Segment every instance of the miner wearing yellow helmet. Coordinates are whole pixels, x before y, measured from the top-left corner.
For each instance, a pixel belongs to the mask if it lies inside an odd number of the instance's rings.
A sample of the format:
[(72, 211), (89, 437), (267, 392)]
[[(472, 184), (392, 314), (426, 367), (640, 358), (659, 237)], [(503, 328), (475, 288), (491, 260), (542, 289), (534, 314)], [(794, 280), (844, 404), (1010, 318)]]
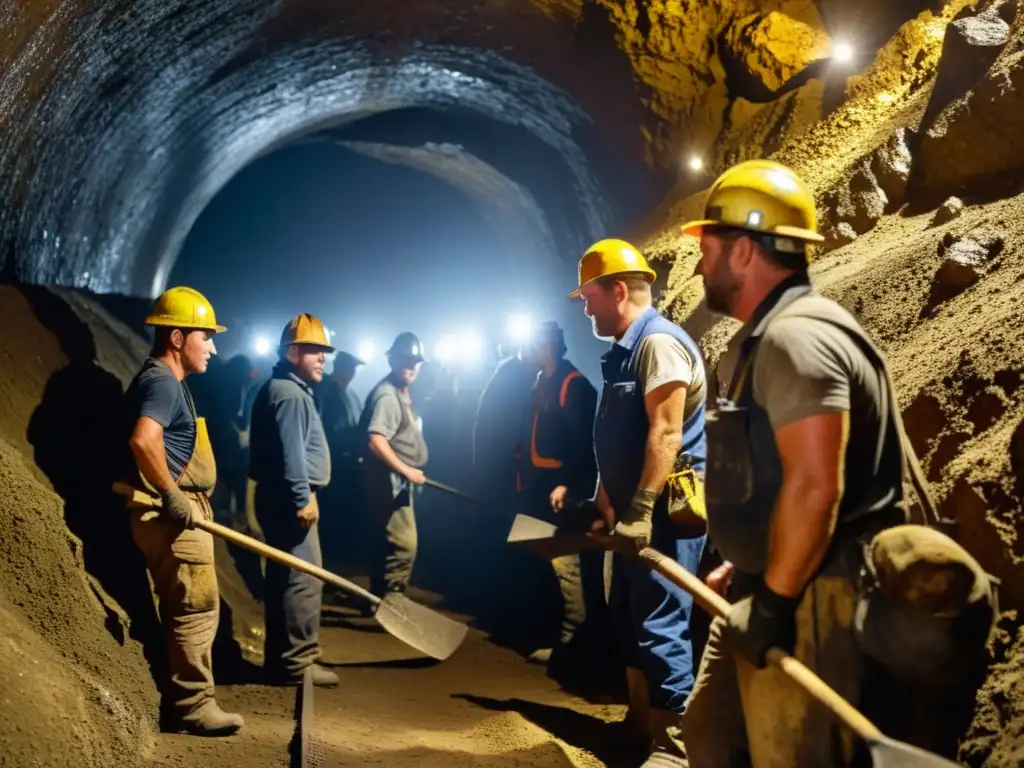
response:
[[(270, 379), (261, 387), (252, 405), (249, 476), (256, 484), (254, 497), (255, 515), (268, 544), (316, 566), (323, 567), (318, 525), (320, 513), (318, 494), (331, 480), (331, 457), (315, 391), (323, 379), (326, 355), (335, 352), (321, 319), (305, 312), (292, 318), (282, 331), (278, 362)], [(314, 577), (268, 560), (265, 576), (265, 625), (264, 673), (268, 684), (297, 686), (310, 666), (313, 685), (334, 686), (339, 682), (336, 674), (316, 663), (320, 657), (319, 633), (323, 583)]]
[[(656, 275), (642, 254), (628, 242), (611, 238), (592, 245), (580, 259), (578, 287), (570, 296), (581, 298), (596, 335), (612, 341), (602, 360), (603, 386), (593, 430), (599, 480), (595, 503), (612, 532), (606, 543), (613, 550), (609, 610), (626, 659), (629, 706), (625, 722), (627, 731), (651, 749), (645, 767), (684, 765), (679, 749), (670, 736), (679, 723), (694, 684), (696, 664), (691, 641), (692, 597), (648, 569), (634, 556), (649, 544), (690, 570), (698, 569), (706, 538), (697, 491), (703, 475), (705, 456), (705, 375), (701, 351), (687, 333), (657, 312), (652, 305), (651, 285)], [(685, 486), (694, 492), (691, 498), (676, 492)]]
[(130, 449), (134, 461), (126, 479), (144, 496), (153, 496), (154, 504), (148, 508), (136, 500), (130, 503), (132, 536), (145, 557), (160, 604), (160, 613), (167, 639), (169, 678), (163, 687), (164, 730), (179, 730), (202, 736), (230, 735), (243, 727), (242, 716), (223, 712), (216, 703), (212, 662), (212, 648), (219, 620), (219, 596), (211, 534), (195, 528), (196, 519), (213, 519), (209, 496), (216, 484), (216, 467), (204, 419), (198, 417), (185, 378), (206, 371), (210, 357), (216, 353), (213, 336), (227, 330), (218, 324), (211, 303), (195, 289), (175, 286), (159, 296), (144, 323), (156, 330), (152, 351), (126, 392), (130, 423)]
[(893, 670), (901, 663), (917, 664), (932, 651), (922, 634), (901, 632), (890, 645), (860, 642), (871, 636), (870, 624), (862, 624), (855, 589), (865, 547), (906, 520), (902, 470), (912, 450), (901, 438), (900, 412), (883, 357), (851, 314), (814, 291), (807, 272), (818, 235), (813, 195), (793, 171), (769, 160), (744, 161), (722, 174), (709, 190), (703, 219), (683, 225), (682, 233), (700, 238), (701, 259), (696, 269), (704, 283), (708, 308), (744, 323), (725, 353), (716, 373), (719, 409), (709, 415), (706, 505), (710, 541), (726, 561), (707, 581), (734, 602), (729, 614), (712, 625), (709, 642), (680, 732), (692, 768), (733, 764), (733, 756), (742, 751), (754, 767), (847, 766), (854, 761), (855, 739), (779, 671), (766, 665), (766, 652), (773, 647), (794, 654), (853, 704), (881, 712), (862, 696), (868, 688), (867, 670)]

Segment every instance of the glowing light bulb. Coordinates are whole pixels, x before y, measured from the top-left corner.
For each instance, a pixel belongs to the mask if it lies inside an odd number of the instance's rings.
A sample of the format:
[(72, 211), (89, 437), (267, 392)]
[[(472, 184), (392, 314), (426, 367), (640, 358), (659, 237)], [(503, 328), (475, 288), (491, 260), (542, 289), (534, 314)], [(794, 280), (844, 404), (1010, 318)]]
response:
[(364, 361), (369, 361), (376, 353), (376, 345), (371, 341), (365, 340), (360, 342), (357, 348), (357, 354), (360, 359)]
[(853, 60), (855, 53), (853, 46), (847, 42), (839, 42), (834, 46), (832, 56), (838, 63), (848, 63)]
[(252, 347), (253, 351), (257, 356), (262, 357), (269, 355), (272, 348), (272, 343), (266, 336), (260, 336), (254, 339)]

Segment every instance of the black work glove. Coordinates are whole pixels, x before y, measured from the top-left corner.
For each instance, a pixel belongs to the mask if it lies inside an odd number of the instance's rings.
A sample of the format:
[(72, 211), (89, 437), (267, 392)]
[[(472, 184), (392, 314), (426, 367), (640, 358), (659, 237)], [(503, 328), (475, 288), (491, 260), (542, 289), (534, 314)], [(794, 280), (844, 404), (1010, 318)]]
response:
[(766, 667), (765, 655), (770, 648), (778, 648), (790, 654), (795, 649), (796, 631), (795, 615), (800, 599), (782, 596), (776, 593), (761, 581), (754, 594), (735, 603), (726, 615), (726, 643), (736, 652), (740, 653), (758, 669)]
[(162, 504), (165, 515), (171, 521), (179, 524), (188, 529), (195, 528), (194, 515), (196, 511), (194, 505), (176, 485), (170, 490), (164, 493), (162, 497)]
[(652, 533), (652, 520), (654, 509), (658, 496), (655, 492), (645, 489), (640, 489), (634, 493), (630, 506), (626, 513), (619, 516), (612, 534), (618, 539), (618, 543), (621, 549), (629, 554), (635, 554), (650, 545)]

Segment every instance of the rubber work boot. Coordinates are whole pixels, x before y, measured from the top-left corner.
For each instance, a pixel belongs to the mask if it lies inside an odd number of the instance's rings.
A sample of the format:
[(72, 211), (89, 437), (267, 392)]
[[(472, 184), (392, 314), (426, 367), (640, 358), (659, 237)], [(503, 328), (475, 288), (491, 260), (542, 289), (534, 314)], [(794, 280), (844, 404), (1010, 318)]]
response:
[(688, 764), (682, 744), (678, 739), (680, 732), (679, 728), (681, 717), (681, 713), (652, 709), (650, 713), (650, 734), (653, 748), (650, 756), (640, 768), (687, 768)]
[(244, 726), (244, 721), (241, 715), (223, 712), (215, 701), (210, 701), (194, 711), (182, 717), (177, 726), (177, 730), (194, 735), (212, 737), (229, 736), (239, 731)]

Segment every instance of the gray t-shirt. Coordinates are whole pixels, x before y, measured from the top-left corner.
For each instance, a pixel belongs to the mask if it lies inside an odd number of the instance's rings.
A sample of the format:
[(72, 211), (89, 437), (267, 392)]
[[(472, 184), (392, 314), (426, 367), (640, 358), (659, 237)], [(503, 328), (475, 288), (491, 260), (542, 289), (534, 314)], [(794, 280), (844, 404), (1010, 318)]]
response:
[(706, 376), (703, 361), (695, 356), (683, 342), (668, 334), (653, 334), (641, 340), (638, 349), (638, 368), (645, 395), (669, 383), (680, 383), (687, 387), (685, 407), (685, 413), (687, 417), (704, 403), (706, 394)]
[(184, 382), (180, 382), (166, 365), (158, 360), (150, 358), (129, 386), (126, 396), (128, 402), (129, 434), (140, 417), (149, 417), (163, 427), (163, 439), (169, 472), (176, 481), (182, 475), (193, 453), (196, 437), (196, 423), (191, 396)]
[(407, 393), (403, 393), (388, 379), (384, 379), (374, 387), (367, 398), (361, 421), (367, 435), (376, 434), (383, 436), (400, 459), (411, 467), (421, 467), (426, 464), (428, 457), (428, 450), (422, 434), (422, 422), (413, 410), (411, 398)]
[[(777, 318), (755, 329), (746, 325), (730, 343), (730, 349), (723, 358), (719, 379), (720, 393), (725, 394), (734, 372), (740, 344), (752, 333), (761, 333), (751, 372), (754, 401), (765, 411), (773, 431), (805, 418), (828, 413), (850, 412), (849, 432), (844, 461), (844, 494), (840, 509), (840, 519), (868, 508), (886, 507), (887, 501), (902, 497), (898, 441), (893, 440), (885, 375), (849, 333), (828, 322), (817, 319), (794, 316)], [(776, 306), (778, 311), (791, 303), (807, 289), (796, 288), (786, 292)], [(884, 444), (884, 452), (879, 456), (879, 444)]]

